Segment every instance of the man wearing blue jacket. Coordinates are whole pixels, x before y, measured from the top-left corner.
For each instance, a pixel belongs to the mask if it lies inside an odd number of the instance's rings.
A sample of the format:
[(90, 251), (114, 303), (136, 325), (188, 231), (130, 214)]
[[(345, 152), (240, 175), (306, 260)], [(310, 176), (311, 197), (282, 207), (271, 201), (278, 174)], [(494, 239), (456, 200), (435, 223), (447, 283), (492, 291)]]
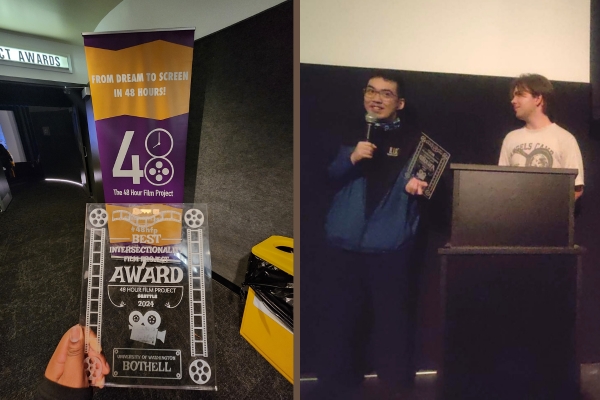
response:
[(379, 398), (399, 396), (415, 375), (410, 366), (409, 291), (409, 268), (419, 220), (419, 199), (428, 184), (407, 174), (407, 168), (421, 135), (398, 117), (405, 105), (402, 80), (395, 72), (377, 71), (370, 78), (364, 90), (364, 106), (369, 129), (362, 118), (354, 132), (345, 132), (347, 139), (329, 167), (329, 177), (337, 189), (327, 216), (325, 229), (329, 250), (323, 266), (328, 284), (327, 306), (329, 322), (322, 356), (325, 361), (319, 376), (321, 398), (350, 398), (359, 388), (367, 367), (376, 371), (378, 380), (386, 390)]

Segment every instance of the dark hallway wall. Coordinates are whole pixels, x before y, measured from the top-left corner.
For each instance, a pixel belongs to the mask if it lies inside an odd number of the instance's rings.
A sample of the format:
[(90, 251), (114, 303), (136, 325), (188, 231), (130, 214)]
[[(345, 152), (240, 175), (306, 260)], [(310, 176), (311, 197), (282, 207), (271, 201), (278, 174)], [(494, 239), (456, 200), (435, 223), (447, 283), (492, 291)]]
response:
[(195, 42), (190, 105), (190, 114), (186, 163), (185, 200), (208, 203), (213, 271), (239, 286), (242, 282), (247, 264), (247, 257), (252, 247), (272, 235), (293, 236), (293, 42), (292, 38), (293, 20), (292, 2), (285, 2), (264, 12)]

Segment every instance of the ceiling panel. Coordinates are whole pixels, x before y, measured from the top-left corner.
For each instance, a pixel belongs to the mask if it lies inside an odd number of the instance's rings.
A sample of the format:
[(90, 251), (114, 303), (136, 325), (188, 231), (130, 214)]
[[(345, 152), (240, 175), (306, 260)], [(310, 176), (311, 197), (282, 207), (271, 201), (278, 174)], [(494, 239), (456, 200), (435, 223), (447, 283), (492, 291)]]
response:
[(29, 35), (76, 45), (83, 45), (82, 32), (93, 32), (99, 23), (115, 6), (123, 0), (101, 0), (97, 1), (87, 0), (0, 0), (0, 40), (1, 38), (1, 31)]

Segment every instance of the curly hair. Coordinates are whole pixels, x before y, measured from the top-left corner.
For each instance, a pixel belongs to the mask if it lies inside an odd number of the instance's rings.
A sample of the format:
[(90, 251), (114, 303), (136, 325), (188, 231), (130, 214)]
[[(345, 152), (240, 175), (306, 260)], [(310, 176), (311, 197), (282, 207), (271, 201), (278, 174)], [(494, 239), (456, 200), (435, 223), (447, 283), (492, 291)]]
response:
[(538, 74), (522, 74), (511, 83), (509, 96), (512, 100), (516, 89), (518, 91), (531, 93), (530, 94), (535, 97), (542, 96), (543, 101), (542, 110), (544, 114), (550, 117), (553, 115), (555, 99), (554, 88), (551, 82), (543, 76)]

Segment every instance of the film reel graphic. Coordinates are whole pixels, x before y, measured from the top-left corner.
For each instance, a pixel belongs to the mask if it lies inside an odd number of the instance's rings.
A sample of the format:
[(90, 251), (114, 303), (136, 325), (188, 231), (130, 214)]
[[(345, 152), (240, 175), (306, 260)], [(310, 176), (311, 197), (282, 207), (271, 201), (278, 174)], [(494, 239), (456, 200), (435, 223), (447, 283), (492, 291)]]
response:
[(147, 162), (144, 168), (146, 178), (152, 185), (157, 186), (161, 186), (166, 184), (170, 182), (174, 175), (174, 168), (172, 163), (166, 158), (153, 158)]
[(190, 364), (189, 369), (190, 378), (197, 384), (204, 384), (208, 382), (211, 376), (211, 369), (209, 365), (206, 361), (201, 359), (197, 359)]
[(100, 359), (96, 357), (86, 357), (84, 360), (84, 370), (86, 374), (87, 378), (91, 385), (94, 385), (97, 379), (101, 376), (102, 366)]
[(202, 225), (204, 221), (204, 217), (203, 213), (199, 210), (195, 209), (190, 209), (185, 213), (184, 218), (185, 221), (189, 228), (198, 228)]
[(101, 208), (97, 208), (90, 213), (88, 218), (91, 225), (95, 227), (96, 228), (100, 228), (104, 226), (108, 221), (108, 216), (107, 211)]

